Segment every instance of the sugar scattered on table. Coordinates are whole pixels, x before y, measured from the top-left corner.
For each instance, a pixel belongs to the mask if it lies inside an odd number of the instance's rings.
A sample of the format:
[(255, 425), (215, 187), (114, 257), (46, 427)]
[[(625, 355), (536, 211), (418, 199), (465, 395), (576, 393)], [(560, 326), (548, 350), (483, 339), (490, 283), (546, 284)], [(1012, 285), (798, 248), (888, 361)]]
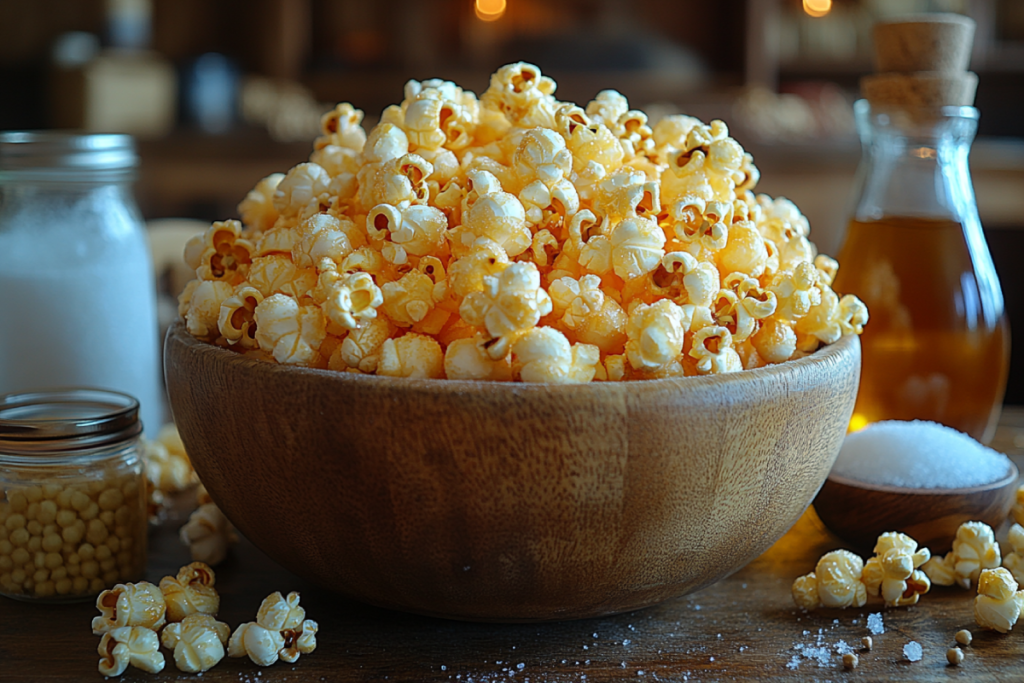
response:
[(880, 613), (873, 613), (868, 615), (867, 622), (867, 629), (874, 635), (879, 635), (885, 632), (882, 616)]
[(847, 436), (831, 474), (871, 484), (915, 488), (951, 489), (978, 486), (999, 481), (1011, 472), (1011, 462), (1006, 456), (981, 444), (969, 436), (946, 426), (927, 421), (882, 421)]
[(923, 648), (917, 641), (911, 641), (905, 645), (904, 644), (903, 651), (904, 657), (909, 661), (913, 662), (920, 661), (923, 656)]

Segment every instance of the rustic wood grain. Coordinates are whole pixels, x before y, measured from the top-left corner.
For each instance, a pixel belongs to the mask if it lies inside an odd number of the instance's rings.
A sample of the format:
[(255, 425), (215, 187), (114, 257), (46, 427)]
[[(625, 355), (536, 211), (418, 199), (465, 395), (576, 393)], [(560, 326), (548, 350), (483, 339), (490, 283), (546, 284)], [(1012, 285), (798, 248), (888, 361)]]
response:
[(907, 534), (936, 553), (948, 553), (958, 527), (966, 521), (982, 521), (996, 529), (1004, 523), (1015, 500), (1018, 473), (1015, 465), (1012, 473), (999, 482), (979, 487), (938, 492), (926, 489), (912, 489), (869, 485), (836, 476), (829, 476), (814, 502), (815, 510), (826, 527), (846, 542), (864, 552), (871, 552), (878, 536), (887, 531), (899, 531)]
[[(163, 672), (153, 675), (130, 668), (120, 680), (133, 683), (195, 681), (200, 683), (377, 682), (523, 683), (529, 681), (600, 683), (617, 681), (850, 680), (889, 681), (1015, 681), (1024, 676), (1024, 623), (1007, 635), (981, 631), (974, 625), (971, 593), (957, 588), (935, 588), (913, 608), (884, 609), (876, 597), (865, 608), (801, 613), (794, 609), (789, 590), (794, 577), (812, 570), (819, 555), (843, 545), (808, 511), (792, 530), (763, 555), (733, 575), (697, 593), (637, 612), (595, 619), (539, 624), (480, 624), (442, 620), (382, 610), (337, 598), (282, 569), (244, 539), (217, 570), (217, 586), (222, 596), (220, 618), (233, 626), (253, 619), (261, 599), (273, 590), (299, 590), (309, 617), (319, 622), (318, 649), (292, 665), (281, 663), (261, 670), (246, 659), (226, 659), (200, 678), (177, 671), (170, 656)], [(0, 597), (0, 681), (11, 683), (102, 681), (96, 669), (98, 637), (91, 634), (89, 623), (97, 610), (89, 603), (58, 606), (21, 603)], [(840, 640), (856, 645), (867, 634), (866, 615), (882, 613), (887, 633), (874, 636), (874, 650), (861, 654), (859, 669), (847, 674), (834, 654), (825, 668), (798, 655), (794, 644), (814, 645), (821, 628), (823, 643), (833, 647)], [(148, 580), (157, 581), (190, 560), (175, 536), (186, 512), (183, 507), (174, 519), (152, 534)], [(960, 668), (947, 667), (944, 653), (961, 627), (971, 629), (975, 637)], [(922, 644), (925, 658), (913, 664), (902, 660), (902, 647), (912, 639)], [(795, 655), (799, 663), (794, 670), (787, 667)]]
[(238, 528), (267, 554), (297, 574), (361, 602), (423, 614), (486, 621), (533, 621), (597, 616), (636, 609), (701, 588), (747, 564), (787, 531), (805, 510), (832, 466), (852, 410), (859, 374), (859, 343), (851, 336), (807, 358), (754, 371), (714, 377), (581, 385), (540, 385), (397, 379), (288, 367), (250, 359), (193, 339), (179, 322), (167, 335), (166, 371), (170, 401), (184, 443), (208, 491)]

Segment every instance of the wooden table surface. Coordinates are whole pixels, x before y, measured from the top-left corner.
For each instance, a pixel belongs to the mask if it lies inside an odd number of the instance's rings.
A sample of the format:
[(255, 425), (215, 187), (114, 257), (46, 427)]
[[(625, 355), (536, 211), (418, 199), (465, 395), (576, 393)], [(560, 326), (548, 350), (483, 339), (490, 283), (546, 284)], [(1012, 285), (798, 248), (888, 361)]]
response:
[[(811, 571), (820, 554), (842, 546), (809, 510), (792, 530), (763, 555), (732, 576), (704, 590), (640, 611), (601, 619), (534, 625), (498, 625), (454, 622), (390, 612), (335, 598), (282, 569), (244, 539), (217, 570), (217, 586), (222, 597), (220, 619), (233, 627), (253, 619), (263, 597), (273, 591), (300, 590), (308, 618), (319, 621), (318, 649), (292, 665), (281, 662), (263, 669), (244, 659), (226, 659), (202, 676), (202, 681), (455, 681), (459, 683), (547, 681), (611, 681), (846, 680), (1003, 681), (1024, 679), (1024, 622), (1006, 636), (975, 628), (972, 593), (958, 588), (936, 587), (912, 608), (885, 609), (876, 597), (864, 608), (803, 613), (794, 608), (789, 589), (794, 577)], [(0, 682), (100, 680), (97, 670), (99, 637), (90, 633), (90, 620), (97, 612), (92, 604), (33, 605), (0, 598)], [(190, 559), (175, 537), (180, 520), (171, 520), (152, 533), (148, 579), (155, 583)], [(994, 444), (1024, 466), (1024, 410), (1006, 410)], [(871, 613), (881, 613), (886, 631), (874, 637), (874, 650), (860, 653), (859, 668), (846, 672), (835, 649), (841, 641), (856, 647), (869, 632), (865, 622)], [(976, 636), (961, 667), (948, 667), (944, 654), (960, 628), (970, 629)], [(156, 676), (130, 667), (121, 678), (126, 681), (201, 680), (178, 671), (166, 651), (167, 666)], [(912, 663), (903, 658), (903, 646), (913, 640), (923, 647), (923, 660)], [(807, 657), (808, 648), (829, 648), (824, 664)]]

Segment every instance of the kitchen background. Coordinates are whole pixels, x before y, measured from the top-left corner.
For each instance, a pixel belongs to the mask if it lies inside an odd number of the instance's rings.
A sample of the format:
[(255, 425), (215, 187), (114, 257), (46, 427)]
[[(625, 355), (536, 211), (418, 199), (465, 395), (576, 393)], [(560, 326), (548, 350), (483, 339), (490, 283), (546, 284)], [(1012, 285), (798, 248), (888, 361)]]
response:
[[(72, 128), (133, 133), (140, 142), (141, 172), (134, 192), (153, 231), (158, 269), (169, 292), (181, 287), (179, 233), (203, 227), (173, 219), (215, 220), (236, 216), (235, 206), (258, 179), (306, 160), (322, 113), (341, 100), (364, 110), (368, 129), (385, 106), (400, 100), (405, 80), (441, 77), (482, 93), (494, 68), (518, 60), (533, 62), (558, 82), (557, 97), (585, 103), (603, 88), (616, 88), (653, 119), (675, 112), (726, 120), (735, 138), (752, 154), (763, 176), (757, 190), (791, 198), (809, 218), (819, 250), (835, 255), (842, 240), (859, 152), (852, 112), (859, 77), (871, 71), (871, 24), (883, 17), (914, 12), (951, 11), (971, 15), (978, 24), (971, 67), (980, 77), (976, 102), (982, 118), (970, 161), (980, 213), (1001, 282), (1015, 335), (1006, 403), (1024, 404), (1024, 211), (1024, 4), (1021, 0), (393, 0), (0, 0), (0, 129)], [(164, 322), (175, 315), (171, 299), (164, 302)]]

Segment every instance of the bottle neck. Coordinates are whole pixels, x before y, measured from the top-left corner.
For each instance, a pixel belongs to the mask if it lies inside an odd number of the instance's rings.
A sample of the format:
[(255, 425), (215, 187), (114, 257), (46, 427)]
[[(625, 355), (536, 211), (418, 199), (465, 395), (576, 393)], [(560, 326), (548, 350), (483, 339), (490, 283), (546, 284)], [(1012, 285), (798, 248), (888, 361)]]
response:
[(978, 111), (970, 107), (949, 107), (928, 109), (874, 108), (864, 99), (854, 105), (864, 154), (859, 171), (855, 218), (860, 221), (872, 221), (894, 216), (952, 220), (961, 223), (977, 221), (977, 211), (967, 159), (977, 126)]

